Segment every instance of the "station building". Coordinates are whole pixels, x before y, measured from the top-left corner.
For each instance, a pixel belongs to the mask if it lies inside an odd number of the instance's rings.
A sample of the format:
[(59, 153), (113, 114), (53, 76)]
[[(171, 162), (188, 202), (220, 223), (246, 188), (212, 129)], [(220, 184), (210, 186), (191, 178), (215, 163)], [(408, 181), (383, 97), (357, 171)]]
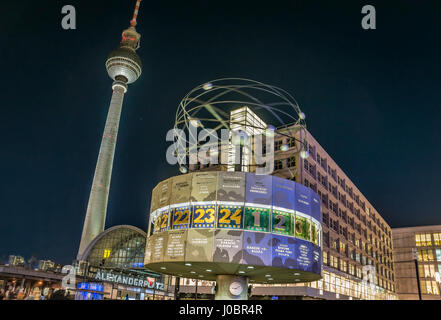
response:
[(144, 260), (146, 240), (146, 232), (136, 227), (128, 225), (119, 225), (107, 229), (96, 237), (88, 246), (78, 261), (82, 261), (77, 266), (79, 279), (77, 280), (76, 299), (81, 300), (119, 299), (132, 300), (167, 300), (173, 298), (173, 293), (169, 291), (170, 277), (146, 270), (144, 266)]

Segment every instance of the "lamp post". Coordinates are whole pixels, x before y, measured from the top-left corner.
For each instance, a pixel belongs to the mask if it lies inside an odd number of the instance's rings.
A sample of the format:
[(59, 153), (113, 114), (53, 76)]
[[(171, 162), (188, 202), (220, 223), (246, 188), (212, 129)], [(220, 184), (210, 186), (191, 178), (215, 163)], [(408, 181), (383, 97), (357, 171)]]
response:
[(418, 288), (418, 292), (419, 300), (422, 300), (421, 290), (420, 281), (419, 273), (418, 262), (418, 253), (416, 248), (414, 248), (414, 261), (416, 270), (417, 284)]

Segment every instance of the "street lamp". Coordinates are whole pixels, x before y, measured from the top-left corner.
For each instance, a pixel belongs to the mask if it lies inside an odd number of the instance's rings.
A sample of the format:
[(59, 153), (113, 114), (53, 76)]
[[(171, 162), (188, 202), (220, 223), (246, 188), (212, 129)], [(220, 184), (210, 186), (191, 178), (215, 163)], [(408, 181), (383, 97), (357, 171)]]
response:
[(422, 300), (421, 290), (420, 281), (419, 273), (418, 262), (418, 253), (416, 248), (414, 248), (414, 260), (416, 271), (417, 282), (418, 290), (419, 300)]

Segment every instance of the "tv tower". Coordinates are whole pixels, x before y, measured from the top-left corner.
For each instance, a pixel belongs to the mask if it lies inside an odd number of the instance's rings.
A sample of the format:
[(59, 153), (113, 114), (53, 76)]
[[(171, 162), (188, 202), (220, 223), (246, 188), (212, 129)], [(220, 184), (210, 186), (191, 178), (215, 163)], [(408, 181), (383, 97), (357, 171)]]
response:
[(116, 143), (120, 118), (124, 95), (127, 91), (128, 87), (127, 85), (136, 81), (141, 74), (142, 68), (141, 61), (136, 51), (139, 47), (140, 39), (140, 35), (136, 30), (138, 12), (141, 0), (137, 0), (132, 20), (130, 22), (130, 27), (122, 32), (122, 38), (119, 47), (110, 53), (106, 62), (106, 68), (109, 76), (114, 80), (112, 86), (113, 91), (100, 149), (92, 185), (77, 258), (80, 261), (86, 248), (97, 235), (104, 231), (109, 191)]

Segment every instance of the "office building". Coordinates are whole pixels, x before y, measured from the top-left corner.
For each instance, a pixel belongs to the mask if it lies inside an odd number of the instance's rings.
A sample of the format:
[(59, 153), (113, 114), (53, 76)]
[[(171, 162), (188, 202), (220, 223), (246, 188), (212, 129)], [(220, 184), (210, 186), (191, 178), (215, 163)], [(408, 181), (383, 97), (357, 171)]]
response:
[(400, 300), (418, 300), (420, 290), (422, 300), (441, 300), (440, 292), (441, 254), (441, 225), (435, 225), (433, 226), (426, 226), (402, 228), (396, 228), (392, 229), (393, 241), (394, 248), (393, 252), (395, 268), (396, 282), (396, 292)]

